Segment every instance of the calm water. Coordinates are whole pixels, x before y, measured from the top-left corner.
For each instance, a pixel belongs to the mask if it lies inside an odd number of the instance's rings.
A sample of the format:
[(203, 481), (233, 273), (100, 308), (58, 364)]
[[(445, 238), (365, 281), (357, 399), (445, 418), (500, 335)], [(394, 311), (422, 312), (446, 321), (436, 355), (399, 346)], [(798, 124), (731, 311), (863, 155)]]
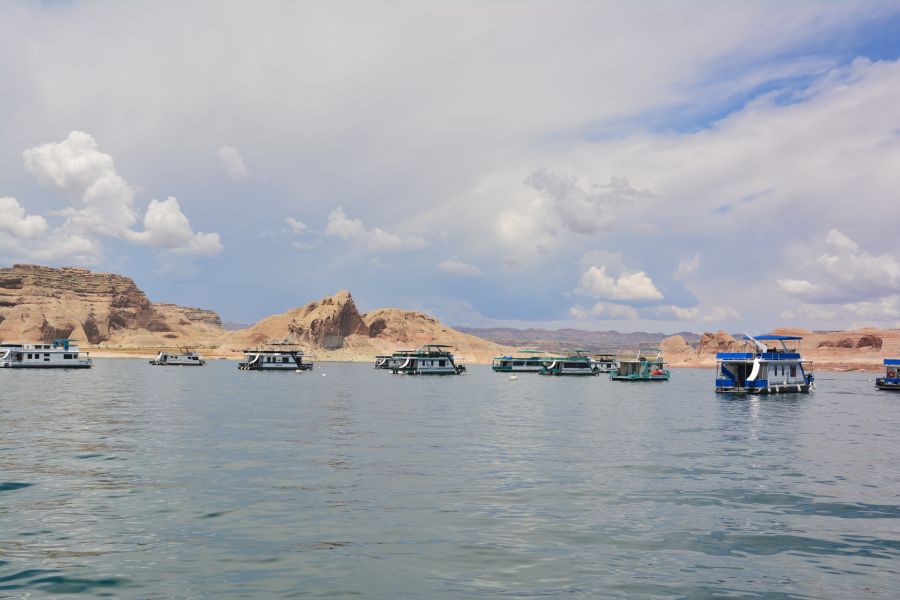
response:
[(231, 361), (213, 361), (203, 369), (150, 367), (144, 360), (100, 360), (87, 372), (0, 371), (0, 597), (235, 598), (365, 597), (369, 598), (564, 597), (585, 598), (897, 598), (900, 576), (900, 395), (874, 391), (870, 375), (821, 373), (816, 391), (808, 396), (750, 399), (715, 396), (711, 371), (676, 370), (669, 384), (614, 383), (605, 378), (550, 378), (522, 374), (517, 382), (480, 366), (464, 377), (433, 378), (396, 376), (359, 364), (319, 364), (312, 373), (244, 373)]

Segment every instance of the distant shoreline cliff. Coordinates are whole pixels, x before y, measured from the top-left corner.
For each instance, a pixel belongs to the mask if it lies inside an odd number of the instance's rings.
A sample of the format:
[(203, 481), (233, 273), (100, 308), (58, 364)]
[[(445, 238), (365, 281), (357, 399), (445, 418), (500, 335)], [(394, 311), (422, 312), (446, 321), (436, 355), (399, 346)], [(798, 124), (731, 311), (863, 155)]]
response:
[[(0, 270), (0, 341), (36, 341), (67, 337), (76, 339), (99, 355), (146, 355), (160, 349), (187, 346), (198, 347), (206, 356), (236, 358), (241, 350), (269, 339), (288, 339), (324, 360), (371, 361), (374, 356), (427, 343), (448, 343), (463, 361), (488, 364), (493, 357), (530, 345), (554, 352), (581, 346), (593, 351), (626, 354), (646, 345), (659, 345), (671, 367), (715, 367), (715, 352), (736, 350), (742, 343), (724, 331), (699, 335), (686, 332), (672, 336), (650, 333), (595, 332), (575, 330), (455, 329), (424, 313), (387, 307), (360, 314), (350, 293), (346, 290), (263, 319), (248, 327), (226, 329), (216, 311), (151, 301), (132, 279), (118, 274), (96, 273), (80, 268), (54, 268), (36, 265), (18, 265)], [(803, 355), (824, 370), (877, 369), (884, 358), (900, 356), (900, 330), (864, 330), (827, 333), (783, 328), (775, 331), (803, 336)]]

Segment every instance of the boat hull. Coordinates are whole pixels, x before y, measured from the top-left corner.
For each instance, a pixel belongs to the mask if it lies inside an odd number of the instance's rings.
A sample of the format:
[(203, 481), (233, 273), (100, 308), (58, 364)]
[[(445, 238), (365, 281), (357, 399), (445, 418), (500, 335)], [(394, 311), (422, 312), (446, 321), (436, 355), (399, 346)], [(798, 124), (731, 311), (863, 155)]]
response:
[(669, 375), (647, 376), (612, 375), (609, 377), (613, 381), (647, 382), (666, 382), (670, 379)]
[(875, 387), (880, 390), (893, 391), (900, 391), (900, 378), (877, 378), (875, 383)]
[(0, 363), (0, 368), (23, 369), (86, 369), (92, 367), (92, 362), (77, 364), (14, 364)]
[(748, 394), (757, 395), (808, 393), (809, 393), (812, 386), (809, 384), (783, 384), (779, 385), (754, 388), (748, 387), (717, 387), (715, 392), (720, 393)]

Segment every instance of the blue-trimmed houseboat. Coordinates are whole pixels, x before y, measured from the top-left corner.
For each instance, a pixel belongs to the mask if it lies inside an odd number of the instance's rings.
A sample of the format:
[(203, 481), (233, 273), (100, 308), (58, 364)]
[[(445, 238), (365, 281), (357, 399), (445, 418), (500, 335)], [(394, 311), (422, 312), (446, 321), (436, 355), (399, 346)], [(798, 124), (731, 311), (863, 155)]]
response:
[(889, 390), (900, 391), (900, 359), (884, 359), (885, 377), (877, 378), (875, 384), (877, 389), (882, 390)]
[(634, 358), (621, 358), (610, 373), (610, 379), (616, 381), (668, 381), (670, 377), (670, 372), (665, 363), (660, 348), (641, 348)]
[(56, 339), (51, 342), (25, 343), (8, 343), (0, 344), (0, 368), (91, 368), (92, 362), (88, 352), (81, 352), (79, 347), (71, 342), (75, 340), (65, 339)]
[(760, 394), (779, 393), (807, 393), (814, 384), (813, 362), (803, 360), (800, 353), (800, 342), (802, 338), (798, 336), (772, 335), (751, 336), (745, 335), (745, 341), (750, 343), (751, 349), (747, 352), (736, 352), (718, 353), (716, 357), (717, 363), (716, 392), (726, 392)]

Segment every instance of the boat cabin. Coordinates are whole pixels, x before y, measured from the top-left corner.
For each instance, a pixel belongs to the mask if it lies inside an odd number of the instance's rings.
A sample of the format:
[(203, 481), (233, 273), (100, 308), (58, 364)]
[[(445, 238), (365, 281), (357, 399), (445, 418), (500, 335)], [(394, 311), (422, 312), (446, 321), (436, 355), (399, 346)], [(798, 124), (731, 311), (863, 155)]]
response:
[(457, 375), (466, 371), (466, 367), (461, 364), (457, 364), (454, 356), (449, 350), (452, 346), (440, 344), (426, 344), (413, 351), (404, 351), (393, 354), (390, 368), (393, 374), (427, 375)]
[(496, 372), (539, 372), (549, 363), (560, 358), (551, 356), (541, 350), (531, 349), (518, 351), (515, 355), (497, 357), (492, 360), (492, 370)]
[(900, 390), (900, 359), (884, 359), (885, 376), (875, 380), (876, 388), (882, 390), (889, 390), (896, 391)]
[(641, 348), (634, 358), (623, 358), (619, 360), (610, 373), (610, 379), (617, 381), (648, 381), (655, 382), (668, 381), (670, 377), (670, 372), (662, 356), (662, 351), (658, 348)]
[(150, 365), (161, 366), (205, 366), (205, 360), (191, 348), (182, 348), (177, 352), (161, 351), (156, 358), (149, 361)]
[(73, 344), (74, 340), (64, 338), (42, 343), (10, 343), (0, 344), (0, 368), (90, 368), (93, 364), (88, 352), (82, 352), (77, 345)]
[(568, 376), (591, 376), (599, 374), (599, 370), (594, 363), (593, 359), (589, 356), (587, 350), (577, 349), (567, 356), (555, 358), (545, 364), (539, 373), (543, 375)]
[(263, 347), (243, 350), (245, 357), (244, 361), (239, 362), (237, 369), (251, 371), (304, 371), (313, 369), (313, 363), (307, 360), (308, 358), (300, 348), (299, 345), (285, 341), (266, 342)]

